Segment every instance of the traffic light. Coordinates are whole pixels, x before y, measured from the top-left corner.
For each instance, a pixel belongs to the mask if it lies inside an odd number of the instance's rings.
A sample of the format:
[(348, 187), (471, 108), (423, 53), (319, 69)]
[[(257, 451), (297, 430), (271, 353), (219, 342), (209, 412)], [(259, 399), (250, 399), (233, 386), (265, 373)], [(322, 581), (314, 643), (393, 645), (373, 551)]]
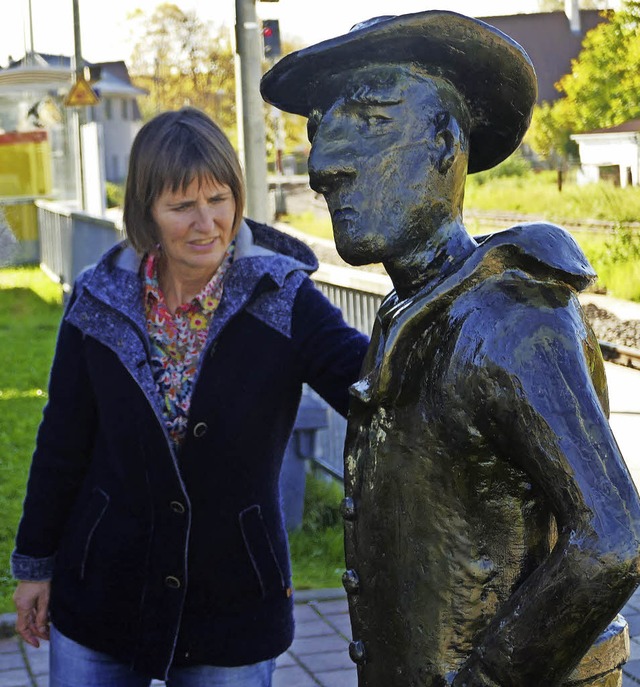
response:
[(263, 50), (265, 59), (271, 59), (279, 57), (282, 55), (280, 35), (279, 20), (265, 19), (262, 23)]

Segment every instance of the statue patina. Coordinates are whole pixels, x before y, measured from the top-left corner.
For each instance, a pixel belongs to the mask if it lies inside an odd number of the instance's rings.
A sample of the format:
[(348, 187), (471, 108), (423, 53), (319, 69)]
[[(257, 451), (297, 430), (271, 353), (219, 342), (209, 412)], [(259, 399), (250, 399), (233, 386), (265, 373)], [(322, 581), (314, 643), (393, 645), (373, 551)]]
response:
[(358, 667), (359, 687), (534, 687), (570, 684), (619, 686), (626, 652), (623, 620), (612, 620), (639, 583), (640, 502), (608, 423), (607, 388), (599, 346), (576, 297), (596, 276), (579, 248), (567, 232), (548, 223), (527, 223), (476, 241), (465, 230), (462, 218), (465, 175), (490, 168), (510, 155), (523, 139), (536, 97), (536, 76), (528, 56), (517, 43), (485, 23), (452, 12), (434, 11), (369, 20), (347, 34), (286, 56), (262, 80), (263, 97), (277, 107), (309, 117), (311, 186), (327, 198), (338, 252), (352, 265), (382, 262), (396, 287), (381, 305), (360, 379), (353, 387), (345, 451), (345, 546), (348, 571), (344, 574), (354, 639), (349, 650)]

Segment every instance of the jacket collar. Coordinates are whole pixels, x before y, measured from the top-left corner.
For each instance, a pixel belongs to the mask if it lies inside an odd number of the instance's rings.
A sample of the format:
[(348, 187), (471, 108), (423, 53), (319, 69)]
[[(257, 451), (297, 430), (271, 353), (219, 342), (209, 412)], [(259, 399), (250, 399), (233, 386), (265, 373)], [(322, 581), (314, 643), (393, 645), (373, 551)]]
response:
[[(279, 289), (292, 271), (301, 270), (311, 273), (317, 269), (318, 263), (312, 251), (303, 243), (266, 225), (262, 225), (249, 220), (242, 220), (238, 234), (234, 262), (225, 279), (225, 293), (222, 300), (235, 302), (234, 311), (244, 306), (262, 279), (271, 281)], [(97, 264), (80, 277), (79, 282), (93, 297), (119, 313), (143, 332), (145, 328), (143, 301), (141, 296), (142, 282), (140, 273), (143, 256), (137, 254), (127, 242), (122, 242), (110, 249)]]

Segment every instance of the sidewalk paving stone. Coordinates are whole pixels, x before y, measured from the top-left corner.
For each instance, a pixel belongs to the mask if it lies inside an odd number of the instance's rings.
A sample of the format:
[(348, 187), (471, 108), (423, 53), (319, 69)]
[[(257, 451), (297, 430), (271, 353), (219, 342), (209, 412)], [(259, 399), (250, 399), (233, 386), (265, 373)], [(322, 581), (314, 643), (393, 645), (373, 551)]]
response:
[[(295, 610), (296, 620), (296, 637), (291, 648), (277, 659), (273, 687), (357, 687), (357, 670), (348, 655), (349, 628), (346, 598), (338, 591), (334, 590), (334, 598), (330, 601), (322, 600), (298, 603)], [(48, 646), (45, 642), (39, 650), (27, 646), (14, 637), (0, 640), (0, 687), (48, 687)], [(622, 611), (629, 624), (631, 654), (630, 659), (624, 667), (623, 687), (634, 687), (640, 684), (640, 591), (636, 591)], [(160, 687), (164, 685), (162, 681), (154, 680), (151, 687)]]

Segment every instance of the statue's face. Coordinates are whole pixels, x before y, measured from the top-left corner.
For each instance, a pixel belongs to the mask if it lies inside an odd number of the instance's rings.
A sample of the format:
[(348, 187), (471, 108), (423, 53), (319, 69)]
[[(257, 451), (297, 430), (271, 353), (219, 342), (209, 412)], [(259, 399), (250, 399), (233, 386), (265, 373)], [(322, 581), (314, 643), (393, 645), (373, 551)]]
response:
[(450, 211), (449, 190), (439, 166), (444, 144), (438, 133), (437, 121), (446, 110), (435, 81), (412, 75), (407, 68), (378, 67), (356, 70), (327, 111), (314, 111), (309, 118), (309, 134), (312, 145), (309, 166), (311, 187), (325, 196), (332, 219), (337, 250), (346, 261), (355, 265), (386, 261), (419, 249), (430, 236), (430, 226), (436, 226)]

